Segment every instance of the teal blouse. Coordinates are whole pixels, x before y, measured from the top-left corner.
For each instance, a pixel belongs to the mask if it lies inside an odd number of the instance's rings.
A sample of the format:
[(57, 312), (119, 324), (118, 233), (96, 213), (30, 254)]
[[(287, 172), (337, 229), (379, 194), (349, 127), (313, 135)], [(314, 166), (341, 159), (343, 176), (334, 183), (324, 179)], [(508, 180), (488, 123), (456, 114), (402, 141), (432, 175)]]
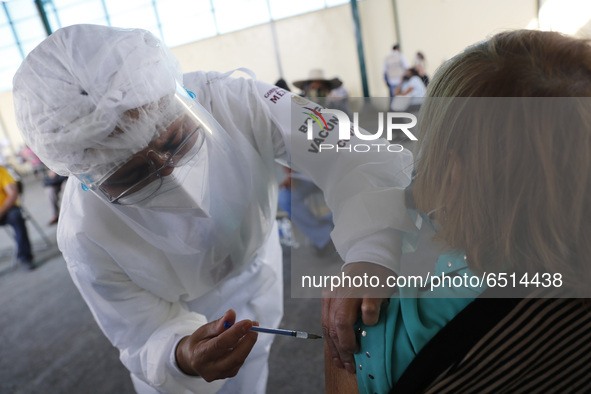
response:
[[(437, 287), (430, 291), (430, 282), (422, 289), (415, 287), (400, 287), (395, 297), (391, 298), (388, 306), (383, 309), (378, 323), (374, 326), (365, 326), (360, 320), (355, 327), (361, 350), (355, 356), (357, 371), (357, 380), (360, 393), (388, 393), (420, 350), (451, 320), (483, 291), (486, 287), (472, 287), (469, 278), (475, 275), (468, 269), (465, 254), (453, 253), (439, 255), (433, 274), (439, 277), (443, 274), (448, 277), (460, 276), (463, 280), (459, 287), (459, 278), (450, 286), (446, 279), (445, 286)], [(468, 286), (464, 287), (462, 282), (467, 282)], [(477, 283), (476, 278), (471, 282)]]

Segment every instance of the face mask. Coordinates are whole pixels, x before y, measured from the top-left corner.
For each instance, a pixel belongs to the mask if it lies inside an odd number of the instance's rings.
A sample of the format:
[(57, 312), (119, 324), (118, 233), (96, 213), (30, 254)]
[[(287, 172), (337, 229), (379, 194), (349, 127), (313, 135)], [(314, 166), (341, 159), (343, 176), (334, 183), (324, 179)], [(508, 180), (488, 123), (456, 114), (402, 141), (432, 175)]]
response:
[(246, 213), (253, 198), (253, 186), (250, 180), (250, 165), (246, 157), (217, 135), (209, 134), (199, 152), (187, 166), (176, 168), (170, 175), (164, 176), (160, 189), (151, 197), (131, 206), (124, 206), (112, 204), (115, 209), (131, 221), (131, 226), (152, 244), (163, 250), (169, 250), (174, 253), (181, 254), (202, 253), (213, 245), (223, 244), (239, 226)]
[(441, 226), (440, 222), (436, 219), (434, 218), (434, 214), (439, 211), (442, 210), (442, 206), (438, 208), (434, 209), (426, 213), (420, 212), (421, 217), (423, 221), (424, 222), (436, 233), (440, 231), (441, 230)]
[(273, 204), (276, 200), (276, 193), (271, 193), (271, 184), (276, 182), (269, 169), (252, 146), (240, 133), (231, 136), (212, 118), (206, 122), (209, 131), (198, 153), (191, 161), (164, 177), (161, 187), (150, 198), (129, 206), (106, 203), (127, 225), (149, 244), (163, 251), (179, 261), (187, 261), (199, 268), (194, 274), (215, 283), (229, 276), (252, 258), (267, 237), (274, 221)]
[[(178, 86), (175, 95), (164, 97), (157, 102), (128, 110), (119, 116), (108, 137), (94, 148), (82, 149), (84, 158), (77, 167), (84, 166), (83, 172), (74, 173), (88, 189), (107, 201), (127, 205), (131, 205), (152, 194), (159, 188), (161, 175), (167, 175), (175, 168), (180, 167), (191, 160), (198, 153), (207, 125), (202, 123), (201, 114), (204, 110), (200, 105), (190, 98), (185, 90)], [(92, 122), (87, 121), (86, 127), (92, 128)], [(97, 161), (102, 163), (92, 164)]]
[(209, 216), (208, 212), (210, 208), (210, 200), (208, 191), (211, 190), (209, 173), (210, 174), (209, 148), (206, 143), (200, 150), (199, 155), (194, 158), (192, 162), (183, 167), (175, 168), (173, 172), (166, 176), (162, 177), (161, 185), (158, 191), (152, 196), (132, 205), (135, 207), (152, 211), (166, 211), (177, 212), (180, 210), (198, 210), (203, 212), (203, 216)]

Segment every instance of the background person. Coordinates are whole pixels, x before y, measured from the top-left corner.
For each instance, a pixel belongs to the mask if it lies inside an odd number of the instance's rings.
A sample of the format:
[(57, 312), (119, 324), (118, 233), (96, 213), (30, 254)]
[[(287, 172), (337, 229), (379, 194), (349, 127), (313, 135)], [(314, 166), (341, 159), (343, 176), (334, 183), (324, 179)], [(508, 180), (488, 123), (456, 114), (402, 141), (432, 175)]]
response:
[[(50, 169), (68, 178), (57, 231), (58, 242), (73, 280), (107, 338), (117, 347), (138, 391), (264, 393), (268, 371), (267, 358), (273, 335), (257, 335), (249, 330), (255, 324), (277, 328), (282, 316), (282, 262), (275, 217), (277, 202), (276, 161), (306, 174), (323, 190), (331, 208), (339, 212), (334, 241), (346, 262), (391, 264), (397, 254), (391, 244), (398, 232), (396, 216), (375, 211), (373, 205), (365, 202), (364, 194), (384, 203), (392, 200), (392, 185), (406, 186), (411, 176), (406, 171), (391, 172), (391, 168), (407, 169), (410, 157), (409, 152), (368, 154), (361, 172), (357, 156), (329, 153), (320, 155), (309, 150), (310, 142), (298, 129), (308, 120), (303, 108), (314, 103), (257, 80), (231, 77), (232, 73), (194, 72), (183, 75), (175, 57), (149, 31), (89, 25), (74, 25), (56, 31), (29, 54), (15, 75), (13, 91), (18, 124), (28, 144)], [(361, 221), (348, 206), (365, 207), (374, 214)], [(224, 321), (235, 322), (238, 316), (243, 319), (224, 331)], [(327, 142), (337, 143), (338, 135), (331, 135)], [(388, 185), (376, 181), (387, 176)]]
[(395, 97), (392, 102), (391, 107), (392, 111), (398, 111), (417, 112), (424, 99), (426, 92), (426, 87), (421, 79), (417, 70), (413, 68), (407, 69), (400, 84), (395, 88)]
[(395, 44), (392, 49), (389, 55), (385, 58), (384, 62), (383, 71), (384, 79), (389, 89), (390, 96), (391, 98), (395, 96), (395, 89), (401, 82), (405, 72), (409, 67), (405, 56), (401, 53), (399, 44)]
[(321, 191), (311, 180), (300, 173), (293, 173), (290, 168), (284, 167), (285, 177), (279, 186), (279, 195), (278, 200), (280, 208), (287, 213), (289, 218), (307, 238), (313, 244), (317, 256), (321, 257), (325, 257), (335, 252), (334, 245), (331, 240), (330, 234), (334, 228), (332, 217), (330, 210), (322, 215), (312, 212), (308, 204), (307, 198), (315, 193), (321, 193)]
[(15, 239), (17, 246), (17, 259), (24, 267), (31, 270), (34, 269), (33, 254), (26, 224), (18, 203), (19, 193), (17, 183), (4, 166), (0, 166), (0, 225), (9, 225), (13, 229)]
[(418, 51), (415, 56), (414, 63), (412, 67), (417, 70), (418, 74), (421, 78), (422, 79), (425, 86), (428, 86), (429, 82), (429, 78), (426, 72), (427, 67), (427, 63), (424, 54), (420, 51)]
[[(280, 185), (279, 196), (280, 208), (288, 213), (290, 219), (313, 245), (317, 256), (322, 257), (328, 256), (335, 251), (330, 235), (334, 227), (332, 212), (315, 213), (308, 204), (309, 198), (314, 194), (322, 192), (308, 176), (284, 167), (285, 177)], [(314, 99), (328, 108), (339, 109), (348, 113), (348, 93), (339, 78), (326, 79), (323, 69), (313, 69), (309, 71), (308, 79), (295, 81), (293, 85), (300, 89), (302, 96)]]
[(350, 116), (349, 103), (348, 104), (349, 94), (342, 81), (338, 78), (326, 79), (322, 69), (311, 69), (307, 79), (295, 81), (293, 85), (300, 89), (302, 97), (307, 97), (316, 101), (320, 104), (327, 108), (338, 109), (346, 113)]
[(342, 82), (338, 78), (330, 79), (326, 78), (322, 69), (310, 69), (307, 79), (300, 80), (293, 82), (293, 85), (300, 89), (302, 96), (312, 98), (323, 98), (328, 97), (331, 91), (342, 86)]

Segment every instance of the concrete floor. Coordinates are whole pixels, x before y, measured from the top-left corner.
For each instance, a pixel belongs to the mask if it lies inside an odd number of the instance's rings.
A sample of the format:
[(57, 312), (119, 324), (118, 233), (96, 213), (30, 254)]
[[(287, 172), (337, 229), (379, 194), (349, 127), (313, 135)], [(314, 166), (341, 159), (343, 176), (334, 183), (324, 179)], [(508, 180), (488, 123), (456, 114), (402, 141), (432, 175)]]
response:
[[(24, 204), (51, 242), (50, 247), (36, 252), (37, 269), (32, 271), (11, 267), (14, 245), (8, 233), (0, 227), (0, 393), (96, 393), (133, 393), (133, 388), (127, 371), (118, 360), (118, 352), (102, 334), (70, 278), (63, 259), (57, 248), (55, 240), (55, 227), (46, 226), (51, 217), (40, 180), (26, 178), (25, 183)], [(268, 393), (324, 393), (323, 340), (303, 340), (287, 337), (277, 337), (271, 351)], [(320, 315), (320, 298), (291, 298), (290, 284), (292, 277), (291, 260), (318, 267), (327, 272), (339, 269), (341, 263), (336, 255), (322, 261), (316, 256), (311, 247), (296, 230), (295, 235), (301, 245), (297, 248), (284, 247), (285, 312), (281, 327), (321, 334)], [(36, 249), (43, 245), (40, 233), (28, 222), (30, 237)]]

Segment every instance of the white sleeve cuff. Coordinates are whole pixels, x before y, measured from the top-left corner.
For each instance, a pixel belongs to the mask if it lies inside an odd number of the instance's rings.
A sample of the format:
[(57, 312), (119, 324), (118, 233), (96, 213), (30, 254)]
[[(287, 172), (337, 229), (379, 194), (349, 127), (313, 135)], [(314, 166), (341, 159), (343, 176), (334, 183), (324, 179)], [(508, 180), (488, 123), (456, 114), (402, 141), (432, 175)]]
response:
[(403, 232), (392, 228), (388, 228), (371, 234), (351, 242), (345, 257), (345, 265), (356, 262), (368, 262), (378, 264), (398, 273), (400, 269), (401, 249)]
[(175, 380), (181, 382), (186, 382), (182, 385), (186, 387), (191, 387), (191, 392), (194, 392), (210, 394), (217, 393), (221, 388), (225, 382), (225, 379), (220, 380), (216, 380), (212, 382), (206, 382), (201, 376), (193, 376), (185, 374), (178, 366), (176, 359), (176, 349), (179, 343), (184, 336), (178, 335), (174, 342), (170, 354), (167, 368), (171, 377)]
[(171, 375), (176, 376), (174, 377), (179, 377), (183, 376), (186, 377), (191, 376), (186, 374), (179, 368), (179, 367), (176, 360), (176, 349), (179, 343), (184, 337), (179, 335), (174, 342), (174, 344), (171, 350), (169, 358), (169, 370), (171, 371)]

